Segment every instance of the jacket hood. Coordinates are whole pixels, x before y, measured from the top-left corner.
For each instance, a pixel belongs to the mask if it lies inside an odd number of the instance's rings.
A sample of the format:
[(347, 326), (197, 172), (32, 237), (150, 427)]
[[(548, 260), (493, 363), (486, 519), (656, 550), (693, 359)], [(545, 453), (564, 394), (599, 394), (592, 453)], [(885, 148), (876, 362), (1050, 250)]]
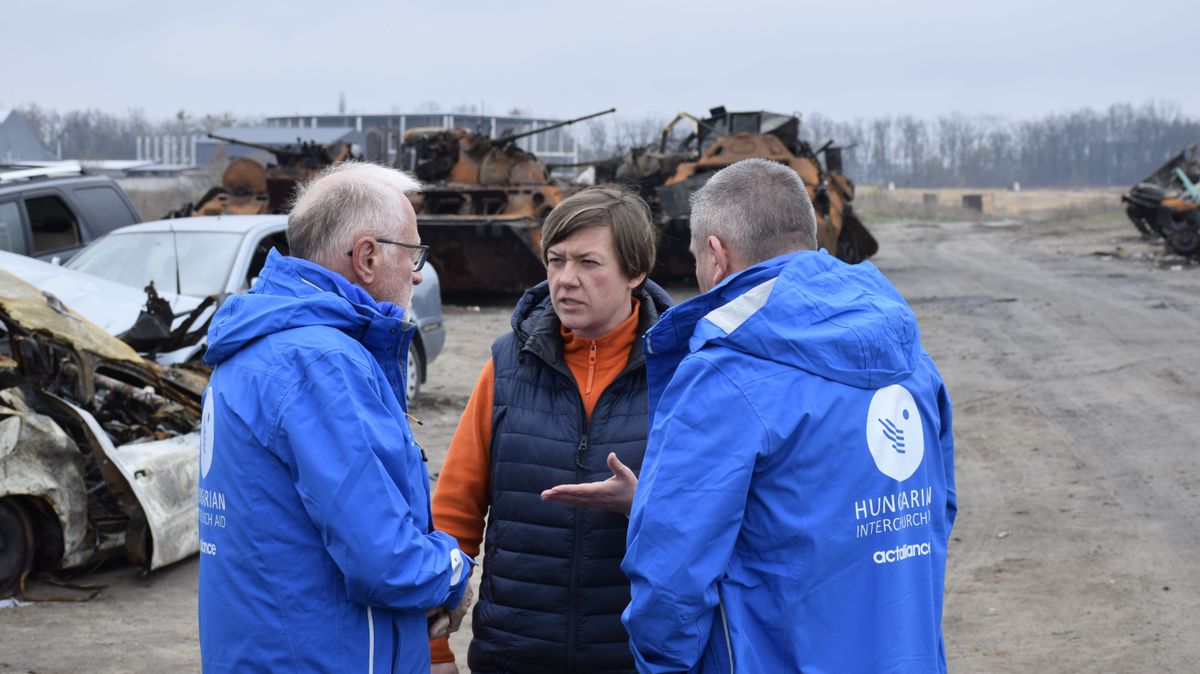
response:
[(391, 326), (407, 332), (416, 326), (404, 320), (404, 310), (389, 302), (377, 302), (363, 289), (352, 284), (339, 274), (310, 261), (282, 255), (272, 250), (255, 286), (247, 293), (228, 298), (217, 311), (208, 333), (209, 344), (204, 360), (212, 367), (226, 360), (250, 343), (262, 337), (295, 328), (322, 325), (338, 329), (369, 347), (377, 335), (393, 334)]
[(837, 382), (865, 389), (879, 388), (900, 382), (912, 373), (922, 352), (915, 315), (892, 285), (869, 261), (849, 266), (824, 251), (799, 251), (767, 260), (738, 273), (713, 289), (671, 309), (646, 336), (646, 350), (651, 353), (694, 352), (708, 345), (719, 346), (801, 369)]
[[(525, 291), (513, 313), (511, 324), (519, 345), (539, 352), (549, 361), (554, 362), (562, 358), (562, 341), (559, 336), (560, 321), (554, 311), (547, 280)], [(645, 334), (673, 304), (671, 297), (665, 290), (648, 278), (632, 295), (640, 301), (640, 313), (638, 321), (638, 335)], [(637, 354), (631, 354), (631, 363), (641, 357), (640, 342), (635, 342), (634, 348)]]

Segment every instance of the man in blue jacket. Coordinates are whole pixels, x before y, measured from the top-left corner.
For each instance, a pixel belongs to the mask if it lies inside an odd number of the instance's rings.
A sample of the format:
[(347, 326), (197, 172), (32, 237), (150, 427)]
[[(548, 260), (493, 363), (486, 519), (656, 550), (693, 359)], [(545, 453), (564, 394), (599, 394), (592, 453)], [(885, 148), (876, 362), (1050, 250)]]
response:
[(894, 288), (872, 264), (846, 265), (816, 246), (814, 212), (803, 183), (791, 168), (763, 160), (746, 160), (720, 171), (693, 197), (691, 238), (701, 295), (668, 311), (646, 336), (651, 424), (647, 453), (633, 503), (623, 570), (630, 577), (632, 600), (623, 616), (640, 672), (945, 672), (941, 619), (947, 542), (956, 511), (952, 458), (951, 408), (945, 385), (921, 343), (914, 315)]
[(428, 249), (420, 245), (413, 208), (405, 195), (420, 186), (404, 173), (374, 165), (350, 162), (331, 167), (303, 189), (288, 220), (290, 258), (273, 251), (252, 291), (226, 300), (213, 319), (205, 361), (215, 368), (203, 402), (199, 494), (200, 547), (199, 632), (204, 672), (429, 672), (427, 615), (439, 609), (461, 611), (470, 563), (451, 536), (432, 530), (427, 470), (406, 421), (404, 356), (415, 326), (404, 319)]

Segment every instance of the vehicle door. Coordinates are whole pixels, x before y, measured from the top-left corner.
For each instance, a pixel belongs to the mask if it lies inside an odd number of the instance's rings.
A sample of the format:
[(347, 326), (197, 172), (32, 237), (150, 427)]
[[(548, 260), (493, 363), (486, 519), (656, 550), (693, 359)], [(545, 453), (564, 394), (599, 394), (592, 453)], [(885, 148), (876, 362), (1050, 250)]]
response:
[(47, 260), (65, 260), (73, 256), (86, 241), (80, 226), (80, 217), (70, 205), (66, 196), (59, 188), (49, 187), (23, 193), (20, 199), (23, 203), (28, 225), (28, 255)]
[(9, 199), (0, 199), (0, 250), (22, 255), (29, 255), (30, 251), (28, 232), (28, 224), (22, 201), (18, 197)]
[(140, 222), (140, 217), (126, 196), (113, 184), (86, 184), (69, 188), (76, 204), (81, 211), (82, 220), (81, 225), (85, 242), (89, 242), (104, 235), (115, 229)]

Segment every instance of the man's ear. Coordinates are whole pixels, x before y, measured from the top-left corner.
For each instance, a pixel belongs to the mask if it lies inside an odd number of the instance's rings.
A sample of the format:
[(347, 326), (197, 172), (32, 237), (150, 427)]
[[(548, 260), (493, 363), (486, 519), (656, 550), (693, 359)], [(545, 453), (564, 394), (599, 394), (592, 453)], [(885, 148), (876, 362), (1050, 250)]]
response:
[(715, 286), (732, 274), (732, 255), (730, 250), (720, 239), (713, 235), (707, 236), (706, 245), (714, 260), (713, 276), (711, 286)]
[(373, 283), (381, 262), (381, 253), (380, 246), (370, 237), (365, 236), (358, 239), (351, 250), (350, 271), (351, 281), (360, 286), (369, 286)]

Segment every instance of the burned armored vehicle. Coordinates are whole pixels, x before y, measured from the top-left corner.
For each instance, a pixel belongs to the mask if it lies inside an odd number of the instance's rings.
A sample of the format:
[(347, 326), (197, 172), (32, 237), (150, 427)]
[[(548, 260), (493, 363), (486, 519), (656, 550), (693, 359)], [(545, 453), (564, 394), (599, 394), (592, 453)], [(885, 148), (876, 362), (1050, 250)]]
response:
[(323, 144), (297, 139), (297, 143), (278, 147), (253, 143), (209, 133), (210, 138), (263, 151), (272, 154), (276, 161), (265, 166), (248, 157), (239, 157), (232, 160), (224, 172), (221, 185), (213, 187), (197, 201), (167, 214), (166, 218), (226, 214), (249, 215), (287, 213), (298, 184), (307, 180), (329, 165), (349, 159), (357, 159), (352, 145), (345, 143)]
[(1200, 192), (1196, 185), (1200, 180), (1200, 159), (1197, 155), (1197, 146), (1193, 145), (1173, 157), (1122, 196), (1128, 216), (1139, 232), (1146, 236), (1161, 237), (1173, 251), (1181, 255), (1194, 256), (1200, 254)]
[(196, 488), (199, 450), (198, 427), (201, 395), (207, 379), (184, 369), (159, 367), (62, 304), (59, 300), (7, 272), (0, 271), (0, 597), (24, 594), (26, 576), (37, 570), (62, 571), (117, 554), (149, 570), (164, 566), (197, 553)]
[[(762, 158), (788, 165), (800, 175), (808, 190), (818, 217), (817, 243), (846, 262), (857, 263), (876, 253), (879, 245), (853, 211), (854, 184), (843, 172), (842, 149), (834, 146), (832, 140), (816, 150), (800, 137), (800, 120), (798, 116), (759, 111), (749, 112), (728, 112), (722, 107), (711, 109), (709, 118), (701, 119), (685, 114), (678, 115), (665, 129), (658, 147), (635, 149), (619, 163), (597, 167), (597, 179), (636, 185), (657, 215), (664, 231), (655, 278), (670, 279), (691, 276), (692, 261), (687, 249), (689, 238), (690, 195), (702, 186), (719, 170), (743, 159)], [(691, 121), (694, 130), (673, 151), (667, 147), (674, 125), (684, 120)]]
[(516, 141), (615, 111), (612, 109), (521, 133), (492, 137), (462, 129), (434, 127), (408, 129), (403, 138), (403, 145), (395, 163), (400, 168), (413, 172), (423, 184), (422, 192), (411, 196), (422, 241), (431, 246), (431, 257), (436, 263), (445, 292), (518, 292), (546, 277), (540, 256), (541, 228), (544, 218), (571, 191), (572, 186), (551, 179), (547, 164), (518, 146)]

